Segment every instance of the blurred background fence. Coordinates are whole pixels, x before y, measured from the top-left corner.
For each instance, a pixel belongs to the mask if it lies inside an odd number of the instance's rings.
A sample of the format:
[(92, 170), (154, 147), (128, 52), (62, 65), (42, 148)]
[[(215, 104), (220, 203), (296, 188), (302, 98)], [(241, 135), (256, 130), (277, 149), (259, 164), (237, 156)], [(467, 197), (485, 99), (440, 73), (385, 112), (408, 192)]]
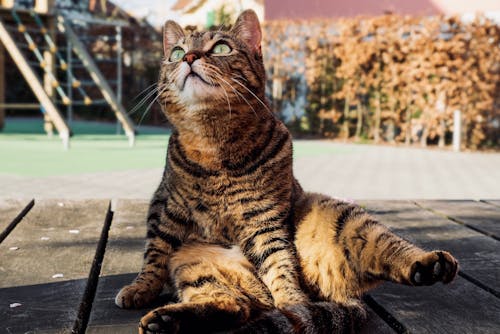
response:
[[(499, 20), (494, 21), (485, 16), (446, 16), (430, 13), (424, 16), (396, 14), (336, 17), (326, 14), (331, 19), (284, 19), (274, 12), (282, 8), (277, 1), (253, 1), (262, 12), (268, 9), (263, 26), (264, 33), (263, 50), (268, 77), (267, 94), (274, 110), (297, 137), (330, 138), (362, 142), (415, 144), (423, 146), (434, 145), (443, 147), (451, 144), (454, 135), (460, 134), (462, 149), (500, 149), (500, 31)], [(76, 24), (80, 37), (135, 123), (169, 126), (158, 105), (150, 102), (154, 96), (149, 94), (157, 79), (162, 56), (160, 22), (154, 24), (108, 1), (87, 0), (83, 1), (57, 0), (58, 11), (69, 12), (77, 23), (79, 13), (86, 13), (99, 20), (100, 24)], [(201, 22), (188, 26), (196, 13), (202, 20), (204, 28), (214, 28), (220, 25), (229, 26), (242, 8), (231, 7), (224, 1), (178, 1), (172, 7), (181, 23), (192, 29)], [(10, 57), (5, 57), (5, 76), (11, 84), (6, 91), (6, 102), (28, 103), (35, 98)], [(62, 105), (62, 113), (70, 120), (68, 108), (76, 120), (113, 121), (114, 117), (107, 105)], [(7, 116), (33, 116), (41, 114), (38, 109), (24, 110), (6, 110)], [(329, 1), (323, 1), (320, 7), (338, 13), (340, 9), (329, 9)], [(15, 2), (29, 8), (36, 2), (27, 0)], [(109, 20), (123, 22), (120, 27), (109, 24)], [(34, 37), (36, 43), (43, 43), (43, 36)], [(64, 50), (65, 43), (62, 39), (58, 50)], [(216, 9), (206, 11), (211, 2)], [(123, 6), (126, 1), (115, 1)], [(53, 37), (57, 41), (63, 34)], [(169, 7), (164, 4), (157, 8)]]
[(392, 15), (384, 16), (329, 20), (295, 21), (270, 21), (264, 25), (265, 35), (263, 47), (268, 74), (268, 94), (274, 109), (296, 134), (360, 140), (360, 141), (418, 143), (424, 147), (429, 144), (443, 146), (452, 143), (453, 113), (460, 110), (462, 123), (462, 145), (470, 149), (500, 147), (500, 26), (483, 16), (478, 16), (470, 22), (453, 17), (415, 17)]

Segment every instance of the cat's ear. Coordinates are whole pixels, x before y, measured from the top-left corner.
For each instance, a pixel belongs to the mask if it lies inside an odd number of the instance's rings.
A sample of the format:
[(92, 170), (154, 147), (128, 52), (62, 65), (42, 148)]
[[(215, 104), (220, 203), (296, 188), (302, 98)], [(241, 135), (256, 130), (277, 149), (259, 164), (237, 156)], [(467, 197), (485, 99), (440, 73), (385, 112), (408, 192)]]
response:
[(184, 32), (180, 25), (175, 22), (171, 20), (169, 20), (164, 24), (163, 33), (163, 49), (166, 56), (168, 52), (172, 46), (176, 44), (179, 40), (185, 36)]
[(244, 41), (249, 48), (254, 52), (261, 55), (261, 44), (262, 34), (260, 24), (258, 18), (256, 14), (253, 10), (249, 9), (242, 12), (237, 19), (235, 24), (231, 30), (237, 37)]

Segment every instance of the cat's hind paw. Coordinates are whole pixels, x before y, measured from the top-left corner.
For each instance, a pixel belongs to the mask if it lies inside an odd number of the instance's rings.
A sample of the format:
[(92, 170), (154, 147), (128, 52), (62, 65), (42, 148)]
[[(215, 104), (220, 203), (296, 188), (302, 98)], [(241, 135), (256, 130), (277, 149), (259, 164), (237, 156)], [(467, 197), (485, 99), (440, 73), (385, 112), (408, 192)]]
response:
[(412, 284), (416, 286), (427, 285), (431, 285), (437, 282), (442, 282), (445, 284), (450, 283), (455, 277), (458, 271), (458, 262), (451, 254), (445, 251), (433, 251), (424, 255), (424, 257), (412, 265), (410, 278)]

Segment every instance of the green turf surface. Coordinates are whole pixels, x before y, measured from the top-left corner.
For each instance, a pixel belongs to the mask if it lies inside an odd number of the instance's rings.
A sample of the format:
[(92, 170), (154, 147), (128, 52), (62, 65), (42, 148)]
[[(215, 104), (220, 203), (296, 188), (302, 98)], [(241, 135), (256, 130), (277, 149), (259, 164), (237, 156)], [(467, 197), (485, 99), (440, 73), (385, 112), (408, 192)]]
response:
[(65, 152), (59, 137), (48, 138), (42, 135), (0, 135), (0, 173), (30, 176), (42, 176), (116, 171), (161, 167), (164, 163), (164, 157), (168, 139), (166, 135), (146, 135), (138, 137), (134, 148), (130, 148), (126, 137), (113, 135), (86, 135), (74, 136), (71, 140), (71, 148)]
[[(17, 120), (8, 122), (4, 132), (0, 132), (0, 174), (40, 177), (55, 175), (64, 175), (119, 171), (134, 169), (163, 168), (165, 159), (165, 154), (168, 141), (168, 133), (166, 129), (147, 127), (139, 128), (139, 132), (144, 134), (136, 136), (136, 145), (130, 148), (127, 139), (124, 135), (108, 134), (116, 131), (115, 124), (105, 124), (81, 122), (74, 126), (75, 134), (71, 139), (70, 150), (64, 151), (60, 138), (56, 135), (50, 138), (43, 134), (34, 133), (33, 128), (39, 127), (40, 123), (27, 124), (34, 120), (23, 121)], [(323, 143), (319, 144), (315, 141), (296, 141), (294, 145), (294, 157), (300, 157), (315, 156), (329, 154), (341, 154), (350, 153), (349, 149)]]
[[(0, 134), (44, 134), (44, 123), (42, 117), (24, 118), (11, 117), (6, 120), (4, 128)], [(109, 122), (109, 123), (102, 122), (80, 121), (74, 121), (71, 125), (71, 129), (74, 135), (87, 134), (116, 134), (117, 128), (116, 123)], [(168, 133), (168, 130), (159, 127), (145, 126), (138, 126), (137, 131), (141, 134), (161, 134)]]

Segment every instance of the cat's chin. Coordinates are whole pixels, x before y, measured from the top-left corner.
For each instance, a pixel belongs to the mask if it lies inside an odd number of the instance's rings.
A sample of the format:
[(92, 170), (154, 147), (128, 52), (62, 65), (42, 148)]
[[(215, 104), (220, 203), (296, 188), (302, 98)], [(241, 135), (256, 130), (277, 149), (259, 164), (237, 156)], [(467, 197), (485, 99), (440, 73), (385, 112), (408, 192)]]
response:
[(190, 103), (205, 102), (216, 98), (221, 95), (221, 87), (213, 86), (205, 82), (204, 80), (197, 76), (189, 76), (186, 80), (183, 88), (179, 93), (180, 99), (185, 103)]

